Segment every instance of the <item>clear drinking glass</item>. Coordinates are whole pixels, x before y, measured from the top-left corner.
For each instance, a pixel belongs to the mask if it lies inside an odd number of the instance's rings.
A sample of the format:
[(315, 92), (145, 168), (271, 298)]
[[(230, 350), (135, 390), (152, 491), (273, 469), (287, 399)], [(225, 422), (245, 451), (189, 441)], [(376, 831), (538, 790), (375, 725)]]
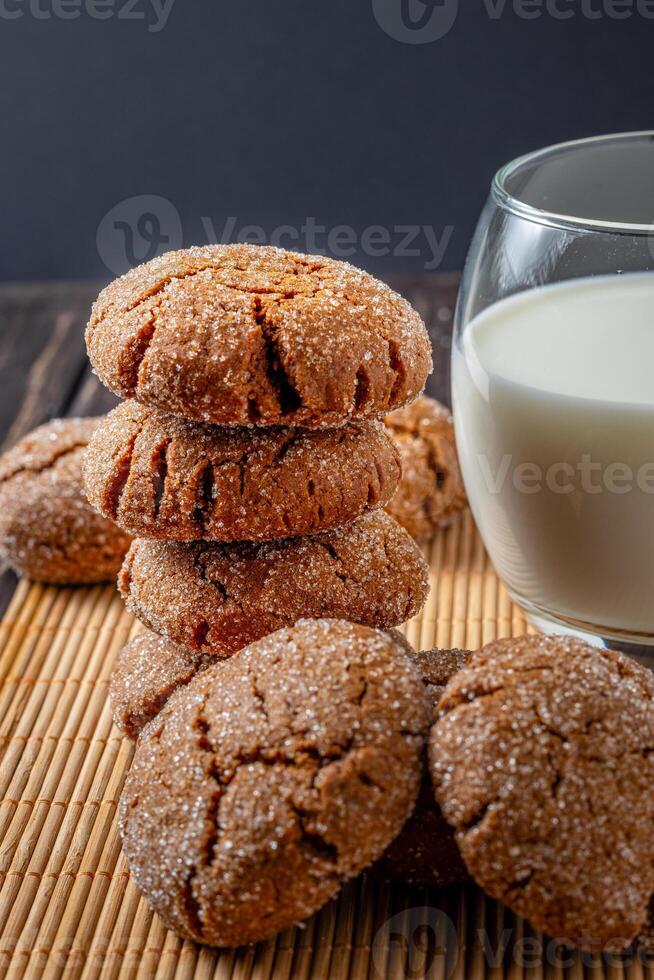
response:
[(503, 167), (495, 177), (467, 259), (456, 313), (452, 369), (453, 403), (458, 451), (472, 510), (490, 556), (513, 597), (541, 630), (580, 633), (595, 641), (628, 648), (654, 644), (654, 198), (654, 132), (603, 136), (559, 145), (524, 156)]

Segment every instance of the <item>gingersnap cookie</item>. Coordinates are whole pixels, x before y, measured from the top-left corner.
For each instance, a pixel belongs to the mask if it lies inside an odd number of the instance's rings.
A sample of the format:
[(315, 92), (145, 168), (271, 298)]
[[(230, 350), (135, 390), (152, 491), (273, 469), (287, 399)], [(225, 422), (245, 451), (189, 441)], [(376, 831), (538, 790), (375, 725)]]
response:
[(465, 508), (467, 501), (457, 457), (452, 420), (448, 410), (435, 400), (423, 395), (413, 403), (386, 416), (384, 422), (396, 440), (402, 459), (402, 478), (398, 489), (386, 509), (418, 542), (425, 542), (437, 527), (447, 526), (458, 512)]
[(430, 765), (438, 801), (447, 820), (456, 829), (456, 839), (470, 874), (485, 891), (528, 919), (537, 929), (585, 948), (626, 948), (645, 923), (649, 899), (654, 892), (652, 833), (654, 825), (654, 675), (622, 654), (599, 649), (572, 638), (528, 636), (487, 644), (449, 682), (441, 698), (430, 739)]
[(428, 333), (418, 314), (403, 298), (370, 275), (346, 263), (265, 246), (234, 244), (205, 246), (170, 252), (130, 271), (103, 289), (94, 305), (86, 336), (89, 357), (101, 380), (115, 393), (187, 418), (223, 425), (334, 427), (357, 417), (379, 416), (414, 399), (421, 391), (432, 365)]
[(417, 546), (403, 529), (383, 511), (377, 511), (346, 527), (312, 536), (264, 543), (165, 542), (136, 538), (126, 557), (117, 582), (128, 607), (147, 627), (193, 649), (228, 656), (251, 642), (302, 617), (335, 617), (382, 628), (397, 626), (420, 610), (428, 591), (427, 566)]
[(187, 421), (128, 400), (112, 411), (96, 431), (87, 451), (84, 475), (88, 499), (98, 510), (135, 536), (175, 540), (264, 540), (310, 534), (344, 525), (388, 502), (395, 491), (401, 475), (398, 449), (380, 421), (358, 421), (337, 429), (312, 431), (286, 428), (253, 429), (220, 427)]
[[(454, 832), (445, 819), (436, 801), (429, 772), (425, 766), (421, 786), (415, 808), (401, 832), (386, 850), (381, 859), (371, 868), (371, 873), (377, 877), (423, 886), (446, 887), (466, 882), (469, 876), (454, 837)], [(419, 671), (433, 710), (450, 678), (466, 664), (470, 652), (456, 649), (444, 650), (435, 648), (428, 651), (410, 652), (409, 656)]]
[(34, 580), (60, 584), (85, 584), (114, 579), (131, 539), (112, 523), (96, 513), (86, 500), (82, 484), (82, 460), (87, 443), (100, 420), (96, 418), (70, 418), (55, 420), (36, 428), (0, 457), (0, 562), (5, 562), (19, 574)]
[(148, 630), (138, 634), (123, 647), (118, 656), (111, 675), (109, 690), (115, 722), (120, 731), (132, 738), (136, 738), (141, 730), (161, 709), (175, 690), (191, 681), (195, 675), (215, 663), (217, 658), (211, 654), (198, 652), (171, 642)]
[[(120, 651), (111, 674), (109, 690), (115, 723), (121, 732), (134, 740), (146, 724), (154, 718), (177, 689), (189, 683), (194, 676), (221, 659), (212, 653), (201, 653), (170, 641), (146, 629), (130, 641)], [(414, 652), (401, 632), (396, 629), (385, 631), (396, 645), (409, 652)], [(434, 799), (431, 791), (432, 805)]]
[(268, 938), (320, 909), (342, 884), (379, 856), (410, 814), (419, 788), (424, 739), (429, 726), (429, 707), (421, 680), (403, 651), (384, 633), (341, 621), (305, 619), (250, 646), (228, 661), (213, 665), (176, 693), (141, 735), (120, 803), (120, 825), (124, 851), (136, 883), (166, 925), (188, 939), (217, 946), (238, 946)]

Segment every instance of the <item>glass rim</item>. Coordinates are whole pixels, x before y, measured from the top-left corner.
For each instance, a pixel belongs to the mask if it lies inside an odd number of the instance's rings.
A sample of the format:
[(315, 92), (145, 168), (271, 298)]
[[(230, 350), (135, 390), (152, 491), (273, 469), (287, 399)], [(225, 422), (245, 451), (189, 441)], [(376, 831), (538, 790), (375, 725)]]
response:
[(540, 162), (574, 148), (581, 148), (604, 142), (623, 142), (646, 139), (654, 142), (654, 129), (600, 135), (570, 140), (540, 148), (517, 157), (500, 167), (494, 175), (491, 186), (491, 193), (497, 204), (505, 210), (532, 222), (557, 228), (634, 235), (651, 235), (654, 231), (654, 224), (610, 221), (590, 217), (582, 217), (540, 208), (527, 203), (508, 190), (507, 181), (527, 164)]

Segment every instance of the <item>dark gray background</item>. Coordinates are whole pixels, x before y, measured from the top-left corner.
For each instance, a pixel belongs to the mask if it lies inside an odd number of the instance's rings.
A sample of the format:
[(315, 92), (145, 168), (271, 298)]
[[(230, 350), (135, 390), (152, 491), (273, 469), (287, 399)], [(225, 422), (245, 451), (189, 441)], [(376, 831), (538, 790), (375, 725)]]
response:
[[(282, 223), (300, 229), (307, 217), (328, 228), (345, 224), (355, 240), (352, 259), (379, 273), (433, 270), (432, 252), (421, 232), (411, 245), (419, 254), (402, 254), (396, 225), (430, 225), (439, 240), (447, 226), (454, 226), (439, 268), (459, 269), (493, 170), (512, 156), (547, 143), (595, 133), (651, 127), (654, 123), (654, 23), (622, 0), (584, 0), (557, 0), (574, 15), (565, 21), (532, 6), (530, 20), (518, 14), (508, 0), (500, 17), (490, 17), (482, 0), (461, 0), (457, 20), (445, 38), (421, 45), (401, 43), (382, 30), (368, 0), (175, 0), (166, 26), (155, 32), (151, 0), (139, 0), (131, 15), (145, 15), (145, 20), (126, 19), (123, 0), (115, 0), (122, 13), (99, 21), (85, 12), (75, 19), (62, 19), (50, 0), (0, 0), (0, 62), (2, 235), (0, 245), (0, 279), (109, 278), (128, 261), (146, 257), (150, 248), (207, 241), (212, 231), (220, 239), (226, 218), (235, 218), (232, 238), (248, 224), (262, 225), (267, 236)], [(371, 224), (386, 227), (392, 255), (374, 254), (361, 236)], [(166, 199), (132, 202), (143, 195)], [(317, 246), (330, 246), (324, 233)]]

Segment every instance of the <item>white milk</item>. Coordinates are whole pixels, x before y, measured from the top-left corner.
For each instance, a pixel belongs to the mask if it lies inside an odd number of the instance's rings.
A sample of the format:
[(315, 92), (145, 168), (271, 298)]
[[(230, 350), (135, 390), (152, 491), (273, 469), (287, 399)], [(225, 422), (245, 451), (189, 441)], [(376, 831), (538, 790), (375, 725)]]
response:
[(574, 280), (520, 293), (488, 308), (468, 325), (453, 360), (454, 417), (461, 464), (473, 512), (497, 570), (514, 593), (545, 611), (596, 626), (654, 635), (654, 273), (636, 273)]

